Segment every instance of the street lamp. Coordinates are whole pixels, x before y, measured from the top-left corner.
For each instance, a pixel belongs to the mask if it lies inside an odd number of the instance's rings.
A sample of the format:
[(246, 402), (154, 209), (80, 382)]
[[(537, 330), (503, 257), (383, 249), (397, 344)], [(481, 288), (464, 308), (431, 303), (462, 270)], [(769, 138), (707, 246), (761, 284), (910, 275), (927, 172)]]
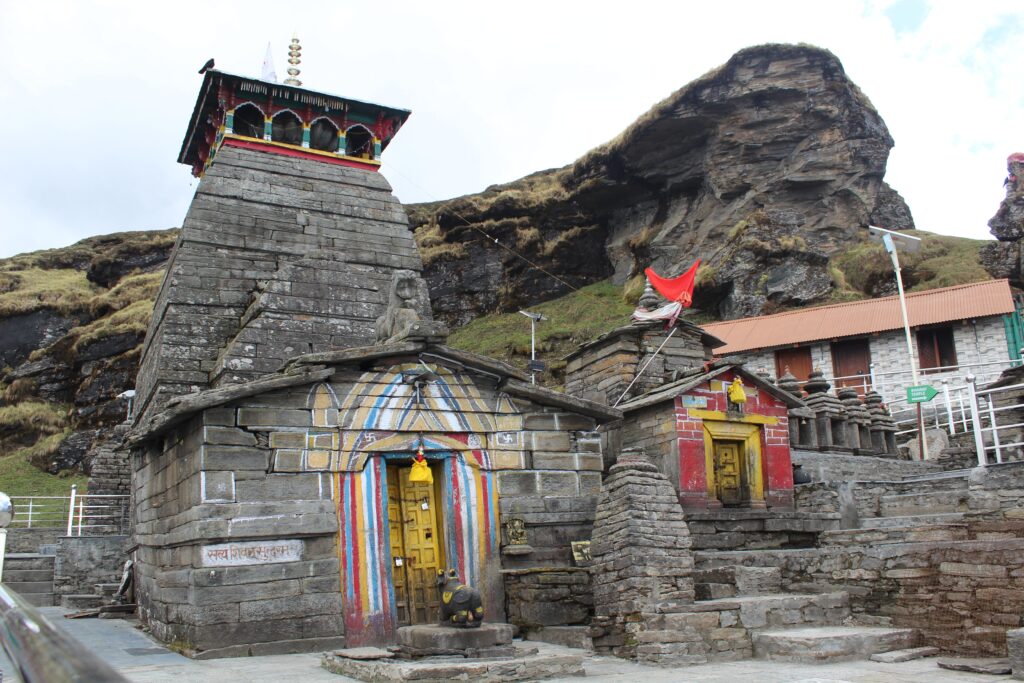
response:
[(536, 335), (535, 331), (537, 322), (547, 320), (543, 314), (520, 310), (519, 313), (531, 319), (531, 360), (530, 364), (531, 376), (531, 383), (535, 385), (535, 374), (539, 366), (536, 362)]
[[(913, 349), (913, 345), (907, 310), (904, 290), (896, 244), (901, 244), (906, 251), (913, 253), (919, 251), (921, 244), (920, 238), (874, 226), (868, 226), (870, 238), (882, 243), (890, 257), (895, 273), (912, 377), (913, 386), (918, 385), (918, 371)], [(923, 417), (921, 403), (916, 403), (917, 415), (919, 450), (921, 460), (927, 459), (927, 444), (924, 432)]]

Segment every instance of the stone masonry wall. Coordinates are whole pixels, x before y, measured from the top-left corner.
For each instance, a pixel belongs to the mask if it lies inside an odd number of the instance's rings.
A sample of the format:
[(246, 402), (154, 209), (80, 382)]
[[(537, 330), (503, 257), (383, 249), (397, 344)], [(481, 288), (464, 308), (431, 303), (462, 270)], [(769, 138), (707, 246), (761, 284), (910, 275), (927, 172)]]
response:
[(120, 582), (125, 561), (129, 558), (127, 551), (131, 544), (129, 536), (117, 535), (115, 536), (85, 536), (63, 537), (59, 538), (54, 567), (54, 588), (55, 600), (59, 605), (61, 596), (72, 595), (87, 595), (96, 594), (96, 584)]
[(810, 476), (813, 481), (855, 481), (896, 480), (904, 477), (938, 472), (943, 469), (941, 464), (929, 461), (903, 461), (890, 458), (817, 452), (798, 449), (792, 449), (791, 454), (793, 465), (802, 465), (802, 470)]
[[(238, 148), (223, 148), (201, 180), (169, 262), (167, 275), (158, 295), (136, 382), (136, 416), (141, 419), (170, 396), (206, 388), (214, 382), (237, 382), (277, 370), (286, 359), (299, 354), (374, 342), (374, 320), (385, 311), (392, 272), (396, 269), (421, 270), (421, 262), (403, 211), (385, 178), (378, 173)], [(161, 396), (154, 406), (149, 405), (157, 393)]]
[(504, 469), (498, 473), (500, 515), (504, 525), (513, 520), (522, 520), (525, 526), (526, 546), (509, 547), (507, 533), (503, 533), (502, 573), (506, 594), (506, 615), (509, 621), (523, 628), (587, 623), (593, 608), (589, 574), (574, 563), (571, 542), (590, 541), (603, 464), (601, 439), (591, 418), (522, 404), (524, 428), (538, 430), (528, 434), (527, 445), (534, 447), (522, 453), (521, 468)]
[[(343, 645), (339, 562), (336, 549), (337, 519), (329, 484), (323, 485), (320, 474), (270, 472), (268, 443), (240, 426), (237, 407), (210, 409), (165, 435), (160, 443), (134, 455), (134, 485), (137, 551), (137, 593), (141, 617), (156, 637), (203, 656), (267, 654)], [(295, 556), (286, 562), (261, 561), (233, 566), (213, 563), (203, 549), (212, 545), (251, 551), (254, 545), (274, 549), (282, 544), (293, 544)]]
[[(736, 552), (697, 553), (697, 570), (733, 565), (781, 568), (783, 590), (796, 593), (821, 592), (840, 590), (849, 592), (854, 616), (871, 621), (921, 629), (926, 644), (954, 653), (977, 656), (1006, 656), (1005, 631), (1021, 626), (1024, 609), (1024, 537), (950, 542), (897, 543), (872, 546), (837, 546), (812, 549)], [(973, 535), (1020, 533), (1014, 527), (1003, 533), (990, 523)]]

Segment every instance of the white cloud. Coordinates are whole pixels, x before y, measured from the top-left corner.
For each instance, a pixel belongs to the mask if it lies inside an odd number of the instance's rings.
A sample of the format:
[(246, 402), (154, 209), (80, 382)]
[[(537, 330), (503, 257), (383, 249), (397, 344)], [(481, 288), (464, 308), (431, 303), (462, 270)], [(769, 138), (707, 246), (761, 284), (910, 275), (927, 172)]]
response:
[(295, 29), (304, 45), (302, 81), (311, 88), (412, 109), (414, 114), (385, 154), (385, 171), (403, 202), (424, 201), (471, 192), (545, 168), (564, 165), (615, 135), (653, 104), (747, 45), (769, 42), (806, 42), (831, 49), (879, 110), (896, 140), (886, 179), (907, 198), (920, 228), (980, 238), (989, 237), (985, 223), (1001, 201), (1005, 155), (1023, 146), (1019, 134), (1024, 13), (1017, 2), (934, 3), (917, 30), (897, 34), (884, 12), (893, 2), (733, 2), (715, 7), (671, 2), (524, 2), (502, 6), (477, 2), (304, 3), (289, 11), (272, 2), (222, 3), (191, 0), (154, 10), (152, 3), (7, 2), (0, 5), (0, 96), (7, 119), (0, 135), (4, 162), (0, 177), (0, 256), (37, 248), (61, 246), (86, 236), (125, 229), (158, 229), (180, 224), (192, 193), (190, 174), (174, 162), (200, 80), (195, 71), (211, 55), (224, 70), (258, 76), (267, 40), (272, 41), (279, 75), (284, 73), (285, 45)]

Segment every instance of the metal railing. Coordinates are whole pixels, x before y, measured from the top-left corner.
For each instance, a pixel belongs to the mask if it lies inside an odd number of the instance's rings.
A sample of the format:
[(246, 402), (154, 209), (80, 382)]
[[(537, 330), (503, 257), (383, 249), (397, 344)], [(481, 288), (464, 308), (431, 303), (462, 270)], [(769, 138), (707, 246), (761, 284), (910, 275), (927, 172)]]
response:
[(77, 485), (72, 485), (70, 496), (10, 496), (14, 506), (14, 517), (11, 524), (11, 528), (64, 528), (67, 536), (125, 534), (128, 528), (129, 495), (78, 494)]
[(77, 494), (77, 486), (72, 485), (67, 520), (67, 536), (75, 536), (90, 535), (120, 534), (126, 532), (128, 527), (129, 495)]
[(84, 645), (48, 622), (37, 609), (4, 585), (0, 583), (0, 644), (17, 671), (23, 683), (60, 683), (76, 681), (87, 681), (93, 683), (128, 683), (126, 679)]
[[(989, 453), (993, 455), (996, 464), (1002, 463), (1008, 458), (1017, 459), (1021, 457), (1024, 446), (1024, 422), (1014, 421), (1024, 419), (1024, 403), (1003, 402), (999, 405), (1001, 396), (1009, 400), (1024, 393), (1024, 384), (1016, 384), (977, 391), (975, 379), (968, 376), (968, 385), (970, 393), (970, 405), (976, 451), (978, 455), (978, 465), (983, 466), (989, 464)], [(999, 418), (1008, 415), (1011, 419), (1010, 423), (999, 424)], [(1015, 430), (1007, 436), (1001, 436), (1000, 432)]]
[(14, 507), (14, 516), (10, 526), (18, 528), (61, 528), (65, 525), (68, 514), (70, 497), (66, 496), (10, 496)]

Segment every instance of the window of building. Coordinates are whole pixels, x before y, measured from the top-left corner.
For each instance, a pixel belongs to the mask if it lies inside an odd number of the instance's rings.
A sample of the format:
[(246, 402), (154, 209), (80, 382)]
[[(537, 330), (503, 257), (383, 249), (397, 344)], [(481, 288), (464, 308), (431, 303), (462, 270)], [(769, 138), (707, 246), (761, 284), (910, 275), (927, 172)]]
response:
[(327, 119), (322, 118), (315, 121), (312, 125), (310, 131), (310, 147), (317, 150), (333, 152), (337, 152), (338, 148), (338, 140), (339, 136), (337, 127)]
[(954, 369), (957, 365), (957, 360), (954, 341), (953, 328), (948, 326), (917, 330), (917, 337), (920, 369), (925, 370)]
[(235, 110), (233, 120), (233, 132), (238, 135), (262, 139), (264, 135), (264, 116), (261, 110), (251, 103), (247, 103), (240, 106)]
[(346, 134), (346, 155), (371, 159), (373, 152), (373, 137), (369, 130), (359, 125), (349, 128)]
[(285, 143), (293, 145), (301, 145), (303, 129), (300, 119), (293, 113), (289, 111), (283, 111), (273, 117), (272, 128), (272, 141)]

